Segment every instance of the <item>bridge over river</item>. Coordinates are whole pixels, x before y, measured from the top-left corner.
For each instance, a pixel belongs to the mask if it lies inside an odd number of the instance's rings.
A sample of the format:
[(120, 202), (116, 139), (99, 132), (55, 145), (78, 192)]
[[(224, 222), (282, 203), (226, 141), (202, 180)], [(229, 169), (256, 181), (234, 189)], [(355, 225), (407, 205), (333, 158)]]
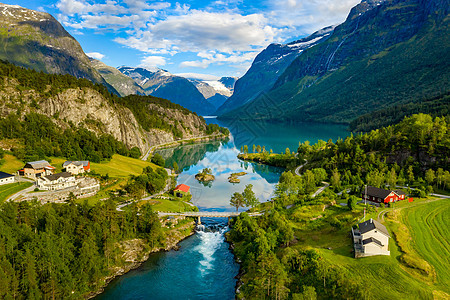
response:
[[(237, 212), (207, 212), (202, 212), (158, 212), (159, 217), (170, 216), (177, 216), (194, 217), (198, 218), (197, 224), (201, 224), (201, 217), (223, 218), (229, 218), (238, 216), (241, 213)], [(263, 214), (261, 213), (249, 213), (249, 216), (260, 216)]]

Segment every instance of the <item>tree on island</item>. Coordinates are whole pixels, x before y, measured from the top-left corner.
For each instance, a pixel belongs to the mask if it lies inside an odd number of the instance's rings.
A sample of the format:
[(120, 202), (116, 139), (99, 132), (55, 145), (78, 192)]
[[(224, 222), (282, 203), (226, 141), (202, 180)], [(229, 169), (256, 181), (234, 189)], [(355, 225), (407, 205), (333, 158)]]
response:
[(230, 201), (230, 205), (236, 208), (236, 212), (238, 212), (239, 207), (243, 207), (245, 206), (245, 202), (244, 197), (243, 195), (237, 192), (235, 192), (231, 198)]
[(242, 194), (243, 198), (244, 198), (245, 204), (247, 207), (251, 207), (254, 208), (257, 204), (258, 206), (259, 202), (254, 192), (253, 191), (253, 185), (251, 184), (247, 184), (249, 185), (246, 185), (244, 190)]
[(209, 168), (204, 168), (200, 173), (200, 174), (205, 175), (210, 175), (212, 174), (212, 170)]

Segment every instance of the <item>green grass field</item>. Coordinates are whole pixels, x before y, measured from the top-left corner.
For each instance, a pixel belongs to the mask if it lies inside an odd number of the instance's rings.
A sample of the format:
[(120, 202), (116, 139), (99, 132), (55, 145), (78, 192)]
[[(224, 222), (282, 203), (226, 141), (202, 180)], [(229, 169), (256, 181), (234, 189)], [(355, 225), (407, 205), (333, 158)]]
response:
[[(345, 207), (335, 206), (322, 211), (321, 206), (302, 207), (293, 211), (291, 216), (296, 237), (299, 242), (291, 247), (303, 249), (308, 248), (315, 248), (329, 264), (341, 268), (354, 282), (367, 283), (367, 299), (449, 299), (450, 273), (450, 248), (448, 240), (450, 236), (448, 227), (449, 221), (450, 200), (435, 200), (429, 198), (419, 200), (409, 203), (405, 201), (397, 204), (395, 211), (402, 216), (400, 224), (392, 222), (391, 217), (384, 223), (391, 234), (389, 247), (391, 252), (391, 256), (378, 256), (355, 259), (352, 252), (353, 246), (349, 231), (355, 220), (359, 220), (363, 214), (361, 205), (353, 212), (348, 211)], [(429, 276), (420, 273), (421, 269), (415, 270), (403, 263), (401, 258), (406, 254), (401, 251), (414, 252), (418, 253), (408, 253), (411, 260), (417, 258), (416, 264), (420, 267), (424, 265), (432, 269)], [(399, 247), (395, 238), (398, 235), (409, 242), (411, 247)], [(330, 226), (330, 221), (335, 217), (342, 222), (342, 227)], [(379, 208), (374, 212), (367, 215), (366, 220), (371, 217), (375, 218), (385, 208)], [(412, 235), (401, 236), (400, 233), (404, 233), (404, 229), (398, 225), (407, 226)], [(437, 275), (437, 279), (433, 278), (434, 270)], [(386, 210), (393, 212), (392, 208)]]
[(28, 187), (32, 186), (32, 183), (28, 182), (15, 182), (17, 183), (13, 183), (0, 186), (0, 203), (1, 203), (10, 196)]
[(127, 177), (131, 175), (137, 175), (142, 174), (143, 168), (150, 166), (154, 169), (159, 167), (152, 163), (115, 154), (110, 161), (106, 162), (96, 163), (91, 163), (91, 170), (102, 175), (106, 175), (107, 174), (111, 177), (122, 178)]
[(450, 232), (449, 228), (450, 222), (450, 199), (444, 199), (401, 210), (403, 219), (410, 230), (412, 237), (412, 243), (415, 249), (420, 256), (433, 266), (436, 273), (436, 286), (450, 294), (450, 244), (449, 240), (450, 236)]
[(141, 206), (145, 203), (150, 203), (152, 204), (152, 208), (154, 211), (165, 212), (178, 212), (193, 211), (195, 207), (188, 204), (182, 201), (177, 200), (159, 199), (153, 199), (151, 200), (138, 202)]
[(2, 158), (3, 163), (0, 166), (0, 171), (6, 172), (7, 173), (14, 174), (25, 165), (25, 163), (14, 156), (10, 154), (5, 154), (3, 160)]

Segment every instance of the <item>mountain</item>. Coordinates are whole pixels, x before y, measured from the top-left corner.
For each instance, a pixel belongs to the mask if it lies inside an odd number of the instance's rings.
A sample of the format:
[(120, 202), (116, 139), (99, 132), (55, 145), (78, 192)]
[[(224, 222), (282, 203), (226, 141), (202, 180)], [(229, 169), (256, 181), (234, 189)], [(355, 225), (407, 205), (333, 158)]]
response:
[(271, 89), (278, 78), (290, 64), (297, 57), (305, 50), (326, 40), (335, 28), (331, 26), (318, 31), (307, 37), (287, 44), (270, 44), (267, 48), (257, 55), (252, 65), (245, 75), (236, 82), (234, 93), (226, 103), (218, 109), (217, 113), (222, 114), (237, 108), (253, 100), (262, 93), (266, 92)]
[(31, 113), (37, 113), (49, 118), (51, 126), (56, 126), (60, 128), (71, 128), (82, 127), (99, 135), (107, 134), (124, 143), (128, 148), (137, 147), (144, 153), (154, 145), (168, 143), (180, 139), (188, 139), (207, 135), (207, 127), (204, 119), (181, 106), (164, 99), (148, 96), (131, 95), (126, 97), (119, 97), (108, 92), (104, 86), (93, 83), (85, 79), (78, 79), (72, 76), (40, 73), (36, 71), (19, 67), (6, 62), (0, 61), (0, 118), (10, 115), (19, 116), (22, 120)]
[[(345, 22), (337, 27), (327, 40), (306, 50), (290, 64), (267, 93), (236, 111), (231, 112), (223, 116), (231, 118), (244, 112), (252, 119), (260, 119), (349, 123), (358, 116), (399, 105), (406, 105), (428, 99), (449, 99), (443, 96), (449, 91), (450, 73), (450, 62), (448, 58), (450, 42), (448, 0), (395, 0), (375, 1), (363, 1), (352, 9)], [(239, 80), (236, 85), (235, 96), (239, 86)]]
[(233, 94), (234, 90), (234, 86), (238, 78), (236, 77), (223, 77), (218, 80), (212, 81), (214, 80), (207, 80), (189, 79), (203, 95), (207, 101), (213, 105), (217, 109)]
[(0, 50), (0, 59), (5, 60), (17, 65), (48, 73), (73, 75), (78, 78), (85, 78), (90, 80), (95, 83), (107, 85), (110, 91), (115, 92), (105, 81), (102, 77), (91, 65), (90, 61), (79, 44), (63, 27), (54, 17), (47, 13), (31, 10), (15, 5), (0, 4), (0, 43), (2, 46)]
[(131, 78), (140, 86), (144, 89), (144, 94), (167, 99), (201, 115), (207, 115), (212, 113), (215, 111), (215, 107), (209, 103), (192, 82), (183, 77), (173, 75), (167, 71), (160, 69), (150, 70), (143, 68), (134, 68), (123, 66), (118, 68), (119, 71)]
[(109, 66), (98, 60), (90, 58), (92, 66), (98, 71), (105, 80), (107, 82), (116, 89), (120, 96), (126, 96), (134, 94), (140, 95), (144, 95), (145, 93), (144, 89), (139, 85), (131, 78), (127, 76), (115, 68)]

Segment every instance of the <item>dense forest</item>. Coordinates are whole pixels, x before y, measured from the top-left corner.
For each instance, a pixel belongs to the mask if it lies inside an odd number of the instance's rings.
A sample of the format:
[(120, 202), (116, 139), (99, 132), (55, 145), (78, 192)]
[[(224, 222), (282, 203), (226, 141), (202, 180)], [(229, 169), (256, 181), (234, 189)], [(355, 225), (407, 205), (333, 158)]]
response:
[(42, 205), (36, 202), (4, 203), (0, 205), (0, 285), (0, 299), (79, 299), (91, 291), (96, 290), (104, 283), (103, 279), (113, 273), (113, 267), (125, 265), (119, 242), (135, 238), (143, 239), (147, 250), (164, 243), (164, 237), (157, 214), (152, 211), (150, 205), (142, 205), (139, 210), (134, 204), (129, 212), (118, 212), (114, 202), (110, 200), (94, 205), (69, 203), (64, 205), (52, 204)]
[(351, 122), (349, 126), (350, 130), (354, 132), (368, 132), (375, 129), (399, 123), (404, 117), (419, 113), (429, 114), (434, 117), (443, 117), (450, 114), (450, 96), (448, 92), (445, 95), (439, 96), (429, 99), (422, 99), (412, 102), (398, 105), (385, 109), (375, 111), (359, 117)]
[(0, 119), (0, 139), (19, 139), (23, 143), (17, 143), (16, 147), (12, 149), (13, 154), (18, 158), (25, 161), (32, 161), (41, 159), (45, 159), (50, 156), (65, 157), (70, 160), (89, 160), (95, 162), (99, 162), (104, 159), (109, 159), (116, 153), (137, 158), (141, 155), (139, 148), (135, 147), (130, 150), (121, 142), (117, 141), (110, 135), (105, 134), (98, 136), (84, 128), (75, 126), (64, 130), (56, 126), (50, 118), (41, 114), (31, 113), (25, 116), (23, 122), (16, 114), (11, 114), (4, 118)]

